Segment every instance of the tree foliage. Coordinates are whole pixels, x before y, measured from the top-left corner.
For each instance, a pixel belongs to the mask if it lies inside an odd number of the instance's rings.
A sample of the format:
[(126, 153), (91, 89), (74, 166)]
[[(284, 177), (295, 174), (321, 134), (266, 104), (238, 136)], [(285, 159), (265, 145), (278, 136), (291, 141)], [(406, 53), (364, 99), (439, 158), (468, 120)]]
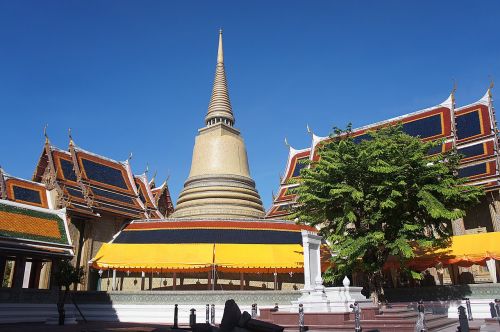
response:
[(82, 279), (84, 275), (83, 267), (74, 267), (68, 259), (62, 259), (59, 263), (55, 272), (54, 278), (59, 288), (64, 287), (67, 291), (71, 285), (75, 283), (81, 283)]
[(346, 130), (336, 129), (328, 142), (319, 147), (319, 160), (301, 171), (301, 186), (297, 188), (298, 202), (292, 217), (307, 225), (320, 226), (320, 232), (330, 243), (335, 254), (332, 259), (335, 267), (333, 276), (343, 276), (357, 269), (367, 274), (373, 291), (381, 291), (380, 279), (382, 275), (382, 268), (390, 255), (397, 257), (404, 267), (405, 261), (415, 257), (415, 246), (427, 247), (445, 245), (451, 233), (450, 221), (463, 217), (466, 208), (477, 203), (482, 193), (482, 188), (464, 185), (464, 181), (456, 176), (460, 157), (455, 151), (429, 156), (430, 152), (443, 142), (424, 142), (403, 132), (401, 126), (389, 126), (370, 133), (367, 139), (357, 142), (352, 138), (350, 125)]

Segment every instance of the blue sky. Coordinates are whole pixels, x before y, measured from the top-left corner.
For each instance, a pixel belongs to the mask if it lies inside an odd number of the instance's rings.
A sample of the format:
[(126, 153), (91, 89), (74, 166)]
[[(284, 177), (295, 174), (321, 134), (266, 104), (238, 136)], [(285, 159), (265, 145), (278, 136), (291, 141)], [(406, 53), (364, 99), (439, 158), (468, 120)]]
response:
[(306, 131), (306, 123), (320, 136), (327, 135), (333, 126), (344, 126), (349, 122), (359, 126), (435, 105), (447, 98), (455, 79), (457, 83), (457, 105), (463, 105), (479, 99), (487, 89), (490, 76), (500, 81), (500, 1), (141, 1), (0, 1), (0, 106), (1, 124), (0, 165), (10, 174), (27, 178), (31, 177), (43, 145), (43, 127), (47, 122), (50, 141), (62, 148), (68, 148), (67, 130), (71, 127), (76, 144), (85, 149), (122, 161), (133, 151), (132, 167), (136, 173), (142, 173), (148, 163), (161, 181), (168, 176), (172, 197), (176, 199), (189, 172), (194, 138), (207, 110), (216, 61), (218, 29), (223, 26), (226, 70), (236, 124), (246, 140), (251, 170), (266, 207), (270, 206), (272, 190), (278, 189), (279, 175), (283, 172), (288, 151), (283, 142), (285, 136), (295, 149), (310, 145), (310, 137)]

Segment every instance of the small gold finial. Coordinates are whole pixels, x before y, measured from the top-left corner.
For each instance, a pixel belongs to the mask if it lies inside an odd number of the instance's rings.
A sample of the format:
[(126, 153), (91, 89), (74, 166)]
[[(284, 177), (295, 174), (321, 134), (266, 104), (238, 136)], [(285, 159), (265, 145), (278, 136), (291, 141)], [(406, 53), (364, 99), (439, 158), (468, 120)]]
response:
[(453, 105), (454, 107), (455, 101), (455, 93), (457, 88), (457, 84), (455, 79), (453, 79), (453, 87), (451, 93), (450, 93)]
[(49, 143), (49, 136), (48, 138), (47, 129), (48, 125), (47, 123), (44, 127), (43, 134), (44, 132), (45, 142), (45, 143)]
[(222, 27), (219, 31), (219, 41), (218, 50), (217, 59), (217, 63), (224, 63), (223, 49), (222, 32)]
[(68, 134), (70, 141), (69, 143), (71, 147), (72, 145), (73, 147), (74, 143), (72, 136), (71, 128), (68, 128)]
[(289, 145), (287, 138), (285, 136), (284, 142), (287, 147), (290, 147), (290, 143)]

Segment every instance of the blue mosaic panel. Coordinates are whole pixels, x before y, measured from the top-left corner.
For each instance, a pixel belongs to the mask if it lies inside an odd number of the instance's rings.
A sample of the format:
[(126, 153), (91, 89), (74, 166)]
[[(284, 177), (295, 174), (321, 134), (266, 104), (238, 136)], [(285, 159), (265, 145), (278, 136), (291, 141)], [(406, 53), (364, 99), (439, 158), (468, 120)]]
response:
[(457, 138), (460, 140), (464, 139), (481, 134), (481, 128), (479, 112), (475, 111), (476, 112), (470, 112), (463, 115), (456, 116), (456, 122)]
[(306, 167), (307, 165), (307, 164), (303, 162), (309, 158), (300, 158), (302, 159), (297, 159), (294, 170), (292, 176), (293, 177), (299, 177), (300, 175), (300, 171)]
[(13, 185), (12, 190), (13, 188), (14, 198), (17, 200), (21, 200), (26, 202), (30, 202), (40, 204), (42, 203), (39, 191), (26, 188)]
[(430, 155), (434, 155), (440, 153), (441, 153), (443, 148), (442, 145), (437, 145), (439, 146), (436, 146), (432, 148), (431, 148), (427, 151), (427, 155), (432, 156)]
[(462, 168), (458, 170), (458, 177), (462, 178), (467, 177), (475, 176), (476, 175), (485, 174), (487, 171), (487, 163), (482, 163), (484, 164), (480, 164)]
[(70, 180), (76, 182), (77, 180), (77, 178), (73, 168), (73, 163), (70, 161), (64, 159), (60, 159), (60, 163), (63, 175), (65, 179)]
[(67, 192), (68, 190), (69, 195), (79, 198), (83, 199), (84, 198), (82, 193), (80, 189), (78, 189), (70, 187), (66, 187)]
[(126, 184), (123, 178), (122, 173), (120, 170), (101, 164), (92, 161), (87, 159), (82, 158), (82, 163), (86, 173), (89, 179), (106, 184), (125, 189), (128, 189)]
[(480, 156), (484, 154), (485, 154), (484, 147), (484, 143), (479, 143), (481, 144), (478, 144), (463, 148), (459, 148), (458, 151), (459, 154), (463, 155), (463, 158), (468, 158), (476, 156)]
[(353, 142), (357, 144), (364, 140), (370, 140), (373, 138), (369, 135), (371, 134), (366, 133), (361, 135), (360, 135), (353, 138)]
[(138, 184), (137, 183), (137, 187), (140, 199), (143, 203), (146, 203), (146, 200), (142, 192), (141, 186)]
[(418, 136), (421, 138), (426, 138), (434, 136), (441, 135), (444, 131), (442, 126), (441, 117), (440, 113), (432, 116), (410, 122), (403, 124), (402, 128), (405, 133), (411, 136)]
[(122, 202), (127, 203), (133, 205), (134, 203), (133, 199), (131, 197), (123, 195), (117, 193), (99, 189), (92, 186), (92, 190), (95, 195)]

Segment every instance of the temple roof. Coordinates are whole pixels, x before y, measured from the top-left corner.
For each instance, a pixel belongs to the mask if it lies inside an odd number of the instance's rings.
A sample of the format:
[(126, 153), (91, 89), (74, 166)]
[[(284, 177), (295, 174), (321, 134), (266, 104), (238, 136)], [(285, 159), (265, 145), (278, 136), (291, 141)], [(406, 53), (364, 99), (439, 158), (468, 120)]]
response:
[(50, 190), (55, 189), (59, 194), (59, 202), (55, 205), (67, 208), (72, 211), (88, 215), (97, 216), (104, 211), (127, 218), (151, 218), (156, 219), (164, 217), (163, 213), (159, 211), (157, 202), (152, 192), (154, 181), (150, 184), (146, 174), (134, 176), (128, 159), (124, 161), (119, 161), (99, 155), (81, 148), (74, 143), (72, 138), (67, 152), (50, 144), (47, 138), (33, 177), (33, 181), (46, 183)]
[(9, 200), (11, 201), (30, 205), (45, 208), (49, 208), (46, 186), (44, 184), (15, 177), (4, 172), (2, 168), (0, 168), (0, 199)]
[[(423, 141), (444, 140), (443, 144), (431, 153), (438, 153), (448, 151), (455, 147), (463, 156), (458, 176), (468, 178), (468, 184), (484, 185), (489, 190), (500, 187), (499, 165), (496, 157), (499, 153), (496, 138), (496, 124), (492, 104), (491, 85), (485, 95), (476, 102), (455, 109), (455, 95), (454, 90), (447, 99), (440, 104), (411, 113), (364, 126), (352, 130), (352, 137), (357, 142), (367, 138), (368, 132), (385, 125), (401, 123), (404, 131), (410, 135), (420, 137)], [(292, 207), (296, 203), (297, 195), (293, 193), (293, 188), (299, 185), (300, 171), (303, 167), (308, 167), (304, 160), (315, 161), (319, 159), (318, 148), (333, 138), (329, 136), (321, 137), (313, 134), (308, 126), (308, 131), (311, 135), (312, 139), (310, 147), (301, 150), (297, 150), (289, 146), (289, 153), (283, 175), (280, 180), (280, 185), (277, 196), (273, 197), (272, 205), (266, 214), (267, 218), (281, 218), (289, 215)]]
[(73, 250), (67, 226), (65, 210), (54, 210), (32, 206), (4, 200), (0, 200), (0, 250), (5, 252), (19, 250), (42, 254), (70, 256), (73, 256)]
[(206, 122), (214, 118), (224, 118), (230, 120), (231, 125), (234, 124), (234, 118), (230, 101), (229, 96), (224, 65), (222, 34), (222, 29), (219, 32), (219, 40), (217, 62), (215, 76), (212, 93), (207, 114), (205, 118)]

